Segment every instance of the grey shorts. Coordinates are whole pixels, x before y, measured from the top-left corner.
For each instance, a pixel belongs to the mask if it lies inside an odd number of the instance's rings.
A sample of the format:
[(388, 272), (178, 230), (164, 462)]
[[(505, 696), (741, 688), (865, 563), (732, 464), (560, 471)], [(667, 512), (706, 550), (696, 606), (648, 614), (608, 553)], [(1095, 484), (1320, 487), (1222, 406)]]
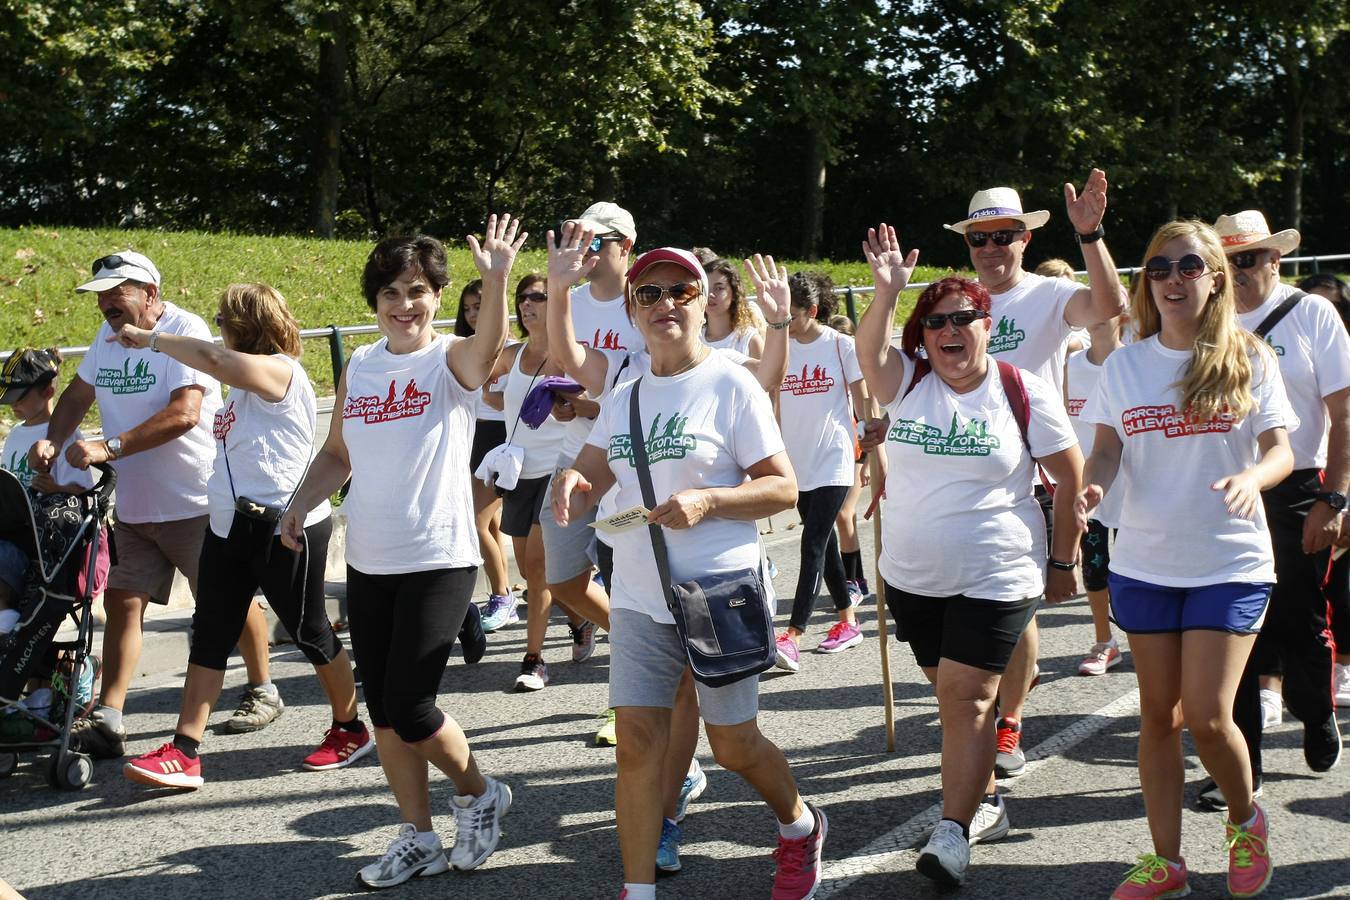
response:
[(551, 480), (539, 517), (545, 553), (546, 582), (551, 585), (561, 584), (591, 571), (593, 561), (595, 530), (589, 526), (596, 518), (596, 510), (594, 506), (580, 518), (572, 521), (565, 527), (559, 526), (554, 519), (551, 507)]
[[(658, 623), (643, 613), (628, 609), (612, 609), (610, 616), (610, 707), (647, 707), (672, 708), (679, 682), (687, 665), (687, 657), (674, 625)], [(758, 710), (758, 676), (752, 676), (729, 685), (714, 688), (695, 681), (701, 716), (707, 724), (725, 726), (738, 725), (756, 718)]]

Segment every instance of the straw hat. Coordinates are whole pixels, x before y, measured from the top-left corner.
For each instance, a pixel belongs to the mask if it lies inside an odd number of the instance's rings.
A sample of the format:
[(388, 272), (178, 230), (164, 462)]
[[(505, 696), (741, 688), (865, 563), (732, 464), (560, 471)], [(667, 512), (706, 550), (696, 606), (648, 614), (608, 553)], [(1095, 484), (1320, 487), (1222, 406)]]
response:
[(970, 200), (967, 218), (953, 224), (944, 225), (945, 229), (964, 234), (969, 227), (983, 220), (1000, 219), (1014, 219), (1020, 221), (1027, 230), (1041, 227), (1048, 221), (1050, 214), (1048, 210), (1024, 212), (1021, 199), (1017, 191), (1008, 187), (996, 187), (976, 192)]
[(1258, 210), (1246, 210), (1232, 216), (1220, 215), (1213, 226), (1221, 241), (1225, 254), (1262, 249), (1275, 249), (1283, 256), (1291, 254), (1301, 242), (1301, 237), (1297, 229), (1288, 229), (1272, 234), (1263, 213)]

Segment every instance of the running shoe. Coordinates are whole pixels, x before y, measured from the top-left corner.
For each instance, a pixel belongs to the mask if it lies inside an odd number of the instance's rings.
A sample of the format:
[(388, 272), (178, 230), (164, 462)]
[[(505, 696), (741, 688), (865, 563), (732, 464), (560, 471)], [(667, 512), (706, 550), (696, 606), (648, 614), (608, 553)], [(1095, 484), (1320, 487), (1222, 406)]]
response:
[(1013, 778), (1023, 774), (1026, 763), (1025, 755), (1021, 745), (1021, 725), (1019, 721), (1010, 717), (1004, 717), (997, 720), (996, 729), (996, 742), (997, 750), (995, 764), (995, 775), (1000, 778)]
[(870, 595), (871, 593), (868, 581), (864, 575), (857, 580), (857, 583), (864, 596)]
[(1112, 900), (1156, 900), (1160, 898), (1178, 898), (1187, 896), (1191, 893), (1188, 883), (1188, 874), (1184, 860), (1174, 864), (1155, 854), (1143, 854), (1138, 857), (1138, 863), (1127, 872), (1124, 879), (1111, 896)]
[(457, 823), (456, 843), (449, 852), (450, 864), (457, 870), (469, 870), (481, 865), (495, 850), (501, 837), (501, 820), (511, 808), (512, 796), (509, 786), (485, 775), (486, 791), (477, 797), (458, 795), (451, 797), (451, 811)]
[(481, 613), (476, 604), (470, 603), (458, 636), (465, 664), (477, 664), (483, 657), (487, 648), (487, 636), (482, 624), (482, 618)]
[(774, 851), (773, 856), (777, 865), (772, 893), (772, 900), (804, 900), (813, 896), (821, 881), (820, 864), (823, 846), (828, 833), (828, 824), (824, 811), (808, 802), (807, 807), (813, 814), (815, 826), (811, 834), (799, 839), (778, 838), (778, 848)]
[(856, 623), (838, 622), (829, 631), (827, 637), (819, 643), (816, 649), (818, 653), (838, 653), (855, 646), (863, 641), (863, 636)]
[(224, 730), (233, 733), (246, 733), (260, 730), (281, 716), (285, 709), (285, 705), (275, 687), (269, 692), (259, 686), (246, 688), (242, 694), (237, 707), (231, 716), (224, 724)]
[(1273, 727), (1282, 723), (1283, 702), (1281, 692), (1263, 688), (1259, 692), (1262, 715), (1262, 729)]
[(857, 581), (846, 581), (846, 587), (851, 607), (856, 608), (862, 603), (865, 598), (865, 593)]
[(964, 880), (969, 863), (970, 853), (970, 844), (957, 823), (944, 818), (938, 822), (932, 835), (916, 861), (916, 869), (926, 877), (945, 887), (958, 887)]
[(1304, 730), (1303, 748), (1306, 762), (1312, 771), (1318, 773), (1326, 772), (1335, 767), (1340, 761), (1343, 743), (1334, 709), (1325, 721), (1319, 724), (1311, 725), (1305, 723)]
[[(1224, 812), (1228, 810), (1228, 803), (1221, 790), (1213, 779), (1208, 779), (1200, 785), (1197, 797), (1197, 807), (1203, 810)], [(1253, 798), (1260, 798), (1263, 793), (1262, 779), (1258, 777), (1254, 781)]]
[(982, 799), (969, 826), (969, 844), (973, 846), (978, 843), (990, 843), (1003, 839), (1008, 834), (1010, 826), (1005, 804), (1001, 795), (995, 795), (994, 803), (989, 802), (987, 798)]
[(615, 711), (612, 707), (606, 709), (601, 715), (603, 721), (595, 736), (594, 741), (597, 746), (617, 746), (617, 739), (615, 715)]
[(595, 625), (588, 620), (583, 620), (580, 625), (574, 626), (569, 623), (568, 627), (573, 641), (572, 656), (574, 662), (583, 662), (592, 656), (596, 647), (595, 632)]
[(1122, 655), (1114, 638), (1109, 641), (1096, 643), (1078, 666), (1078, 674), (1086, 676), (1101, 676), (1121, 662)]
[(1340, 708), (1350, 707), (1350, 664), (1343, 664), (1335, 663), (1334, 668), (1333, 693), (1336, 706)]
[(676, 823), (664, 818), (656, 856), (656, 869), (658, 873), (677, 873), (681, 868), (679, 856), (679, 845), (682, 839), (682, 831)]
[(1273, 868), (1268, 855), (1268, 831), (1266, 818), (1262, 809), (1254, 804), (1255, 812), (1254, 821), (1247, 826), (1226, 822), (1226, 839), (1225, 844), (1229, 854), (1229, 864), (1227, 882), (1229, 892), (1232, 897), (1252, 897), (1263, 892), (1271, 880)]
[(428, 841), (423, 841), (412, 824), (405, 823), (400, 826), (398, 835), (380, 859), (360, 869), (357, 878), (364, 886), (372, 888), (385, 888), (401, 884), (416, 876), (428, 876), (441, 874), (449, 870), (449, 865), (438, 837), (433, 833)]
[(195, 789), (203, 786), (200, 757), (190, 759), (170, 741), (151, 752), (135, 758), (124, 764), (123, 774), (130, 781), (155, 787), (165, 787)]
[(516, 680), (515, 685), (516, 691), (537, 691), (546, 686), (549, 680), (547, 666), (538, 654), (526, 654), (521, 664), (520, 674)]
[(482, 612), (482, 627), (485, 632), (492, 633), (508, 624), (519, 621), (516, 600), (514, 596), (509, 593), (506, 595), (492, 594), (487, 602), (486, 607)]
[(800, 671), (800, 651), (796, 643), (792, 641), (786, 630), (776, 639), (776, 667), (783, 670), (794, 673)]
[(677, 800), (675, 822), (682, 822), (686, 815), (689, 804), (701, 797), (707, 788), (708, 783), (707, 776), (696, 758), (692, 760), (690, 773), (687, 774), (682, 784)]
[(346, 730), (338, 726), (332, 726), (326, 732), (322, 743), (301, 763), (305, 769), (313, 771), (324, 771), (343, 768), (352, 764), (372, 751), (375, 745), (369, 729), (363, 729), (358, 732)]
[(125, 755), (126, 732), (124, 728), (114, 728), (107, 723), (100, 709), (96, 709), (90, 715), (74, 722), (70, 732), (70, 747), (78, 752), (87, 753), (95, 758), (104, 759), (118, 758)]

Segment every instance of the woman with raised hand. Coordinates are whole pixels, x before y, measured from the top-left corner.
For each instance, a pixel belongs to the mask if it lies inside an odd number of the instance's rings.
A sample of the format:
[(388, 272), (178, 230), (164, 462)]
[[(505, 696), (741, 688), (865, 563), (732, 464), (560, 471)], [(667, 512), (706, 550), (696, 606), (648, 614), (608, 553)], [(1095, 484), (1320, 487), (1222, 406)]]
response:
[[(359, 871), (358, 879), (368, 887), (389, 887), (416, 876), (476, 868), (494, 852), (512, 795), (506, 785), (480, 773), (462, 728), (436, 707), (438, 690), (452, 644), (469, 608), (480, 562), (467, 463), (479, 389), (488, 381), (507, 334), (506, 282), (525, 235), (511, 216), (489, 216), (484, 240), (466, 239), (484, 284), (476, 334), (465, 338), (438, 335), (432, 327), (448, 277), (445, 248), (438, 240), (423, 235), (387, 238), (373, 248), (362, 275), (363, 292), (384, 337), (355, 351), (336, 388), (336, 404), (328, 436), (282, 521), (283, 542), (294, 550), (302, 546), (305, 516), (350, 478), (346, 551), (351, 638), (383, 770), (404, 822), (384, 856)], [(456, 786), (450, 807), (458, 832), (448, 860), (431, 822), (428, 764), (440, 769)]]
[(756, 306), (745, 297), (739, 273), (731, 261), (718, 258), (705, 264), (704, 268), (709, 284), (708, 304), (703, 332), (704, 342), (716, 349), (731, 349), (757, 360), (763, 354), (765, 323)]
[[(893, 229), (883, 224), (869, 231), (863, 246), (877, 290), (857, 329), (858, 360), (871, 391), (890, 417), (884, 445), (888, 461), (879, 570), (899, 639), (908, 642), (919, 666), (935, 687), (942, 726), (942, 817), (916, 862), (919, 872), (948, 887), (960, 884), (966, 875), (972, 843), (1001, 839), (1009, 829), (1006, 809), (994, 786), (995, 728), (994, 706), (1000, 679), (1041, 598), (1057, 603), (1074, 595), (1078, 533), (1073, 506), (1083, 465), (1058, 387), (988, 356), (990, 294), (982, 284), (953, 276), (934, 282), (923, 291), (905, 324), (899, 349), (890, 344), (897, 298), (913, 273), (919, 251), (903, 252)], [(1054, 545), (1047, 554), (1044, 520), (1031, 488), (1038, 462), (1059, 484), (1054, 510)]]
[[(588, 442), (573, 466), (554, 477), (553, 512), (560, 525), (579, 517), (613, 487), (612, 505), (617, 511), (644, 505), (630, 442), (630, 401), (633, 391), (642, 390), (640, 421), (657, 501), (647, 520), (664, 528), (673, 582), (762, 565), (755, 519), (790, 507), (795, 498), (795, 484), (765, 390), (746, 370), (700, 340), (708, 282), (697, 259), (686, 251), (663, 247), (641, 256), (627, 274), (626, 309), (645, 339), (650, 364), (605, 399)], [(649, 900), (655, 896), (654, 868), (669, 785), (666, 751), (671, 742), (672, 708), (689, 660), (666, 605), (648, 529), (638, 528), (612, 535), (615, 562), (610, 615), (610, 700), (615, 709), (618, 734), (616, 812), (627, 900)], [(758, 677), (752, 676), (721, 686), (696, 685), (700, 711), (716, 760), (748, 781), (770, 805), (780, 826), (774, 898), (808, 898), (819, 884), (821, 847), (828, 831), (823, 812), (803, 802), (783, 753), (758, 729)], [(564, 229), (560, 247), (575, 257), (588, 236)], [(761, 273), (775, 297), (781, 295), (786, 272)], [(593, 358), (568, 364), (579, 373)]]
[(198, 750), (212, 708), (221, 694), (226, 667), (259, 588), (295, 643), (314, 667), (332, 710), (332, 724), (318, 748), (303, 760), (305, 769), (326, 770), (345, 767), (368, 753), (375, 746), (359, 715), (351, 664), (326, 615), (324, 578), (331, 527), (330, 508), (325, 498), (304, 517), (301, 543), (293, 550), (282, 545), (278, 522), (315, 453), (316, 396), (299, 358), (302, 351), (298, 324), (280, 293), (265, 283), (230, 285), (220, 297), (216, 320), (223, 344), (126, 325), (107, 339), (130, 349), (152, 349), (230, 386), (230, 394), (213, 422), (218, 454), (208, 483), (209, 523), (202, 547), (188, 667), (173, 740), (125, 764), (123, 771), (128, 780), (157, 787), (198, 788), (204, 783)]
[(1131, 314), (1139, 340), (1114, 351), (1105, 361), (1096, 389), (1080, 416), (1097, 429), (1077, 506), (1080, 528), (1111, 489), (1120, 525), (1109, 563), (1110, 604), (1115, 622), (1127, 633), (1140, 692), (1139, 774), (1153, 845), (1112, 894), (1121, 900), (1181, 896), (1189, 892), (1187, 869), (1180, 851), (1184, 769), (1181, 735), (1183, 724), (1190, 732), (1201, 760), (1227, 800), (1228, 887), (1233, 896), (1253, 896), (1263, 891), (1271, 875), (1266, 816), (1255, 802), (1247, 747), (1231, 715), (1238, 683), (1263, 619), (1275, 576), (1273, 552), (1260, 493), (1288, 477), (1294, 463), (1286, 431), (1297, 426), (1273, 353), (1236, 320), (1234, 290), (1223, 245), (1211, 227), (1196, 221), (1171, 221), (1149, 240), (1143, 278), (1132, 295)]

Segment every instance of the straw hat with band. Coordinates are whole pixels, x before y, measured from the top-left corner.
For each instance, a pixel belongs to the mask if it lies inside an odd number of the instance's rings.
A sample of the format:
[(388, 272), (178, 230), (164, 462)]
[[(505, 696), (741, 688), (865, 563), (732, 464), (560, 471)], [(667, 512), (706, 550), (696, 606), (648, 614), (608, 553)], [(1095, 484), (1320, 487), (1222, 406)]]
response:
[(1273, 249), (1286, 256), (1293, 252), (1301, 242), (1301, 236), (1296, 229), (1287, 229), (1272, 234), (1263, 213), (1258, 210), (1246, 210), (1233, 215), (1220, 215), (1213, 226), (1221, 241), (1225, 254), (1229, 255), (1241, 252), (1263, 249)]
[(1021, 199), (1017, 191), (1008, 187), (996, 187), (975, 192), (969, 203), (967, 218), (956, 223), (943, 225), (948, 230), (963, 234), (970, 228), (985, 220), (1012, 219), (1019, 221), (1028, 230), (1041, 227), (1048, 221), (1050, 214), (1048, 210), (1024, 212)]

